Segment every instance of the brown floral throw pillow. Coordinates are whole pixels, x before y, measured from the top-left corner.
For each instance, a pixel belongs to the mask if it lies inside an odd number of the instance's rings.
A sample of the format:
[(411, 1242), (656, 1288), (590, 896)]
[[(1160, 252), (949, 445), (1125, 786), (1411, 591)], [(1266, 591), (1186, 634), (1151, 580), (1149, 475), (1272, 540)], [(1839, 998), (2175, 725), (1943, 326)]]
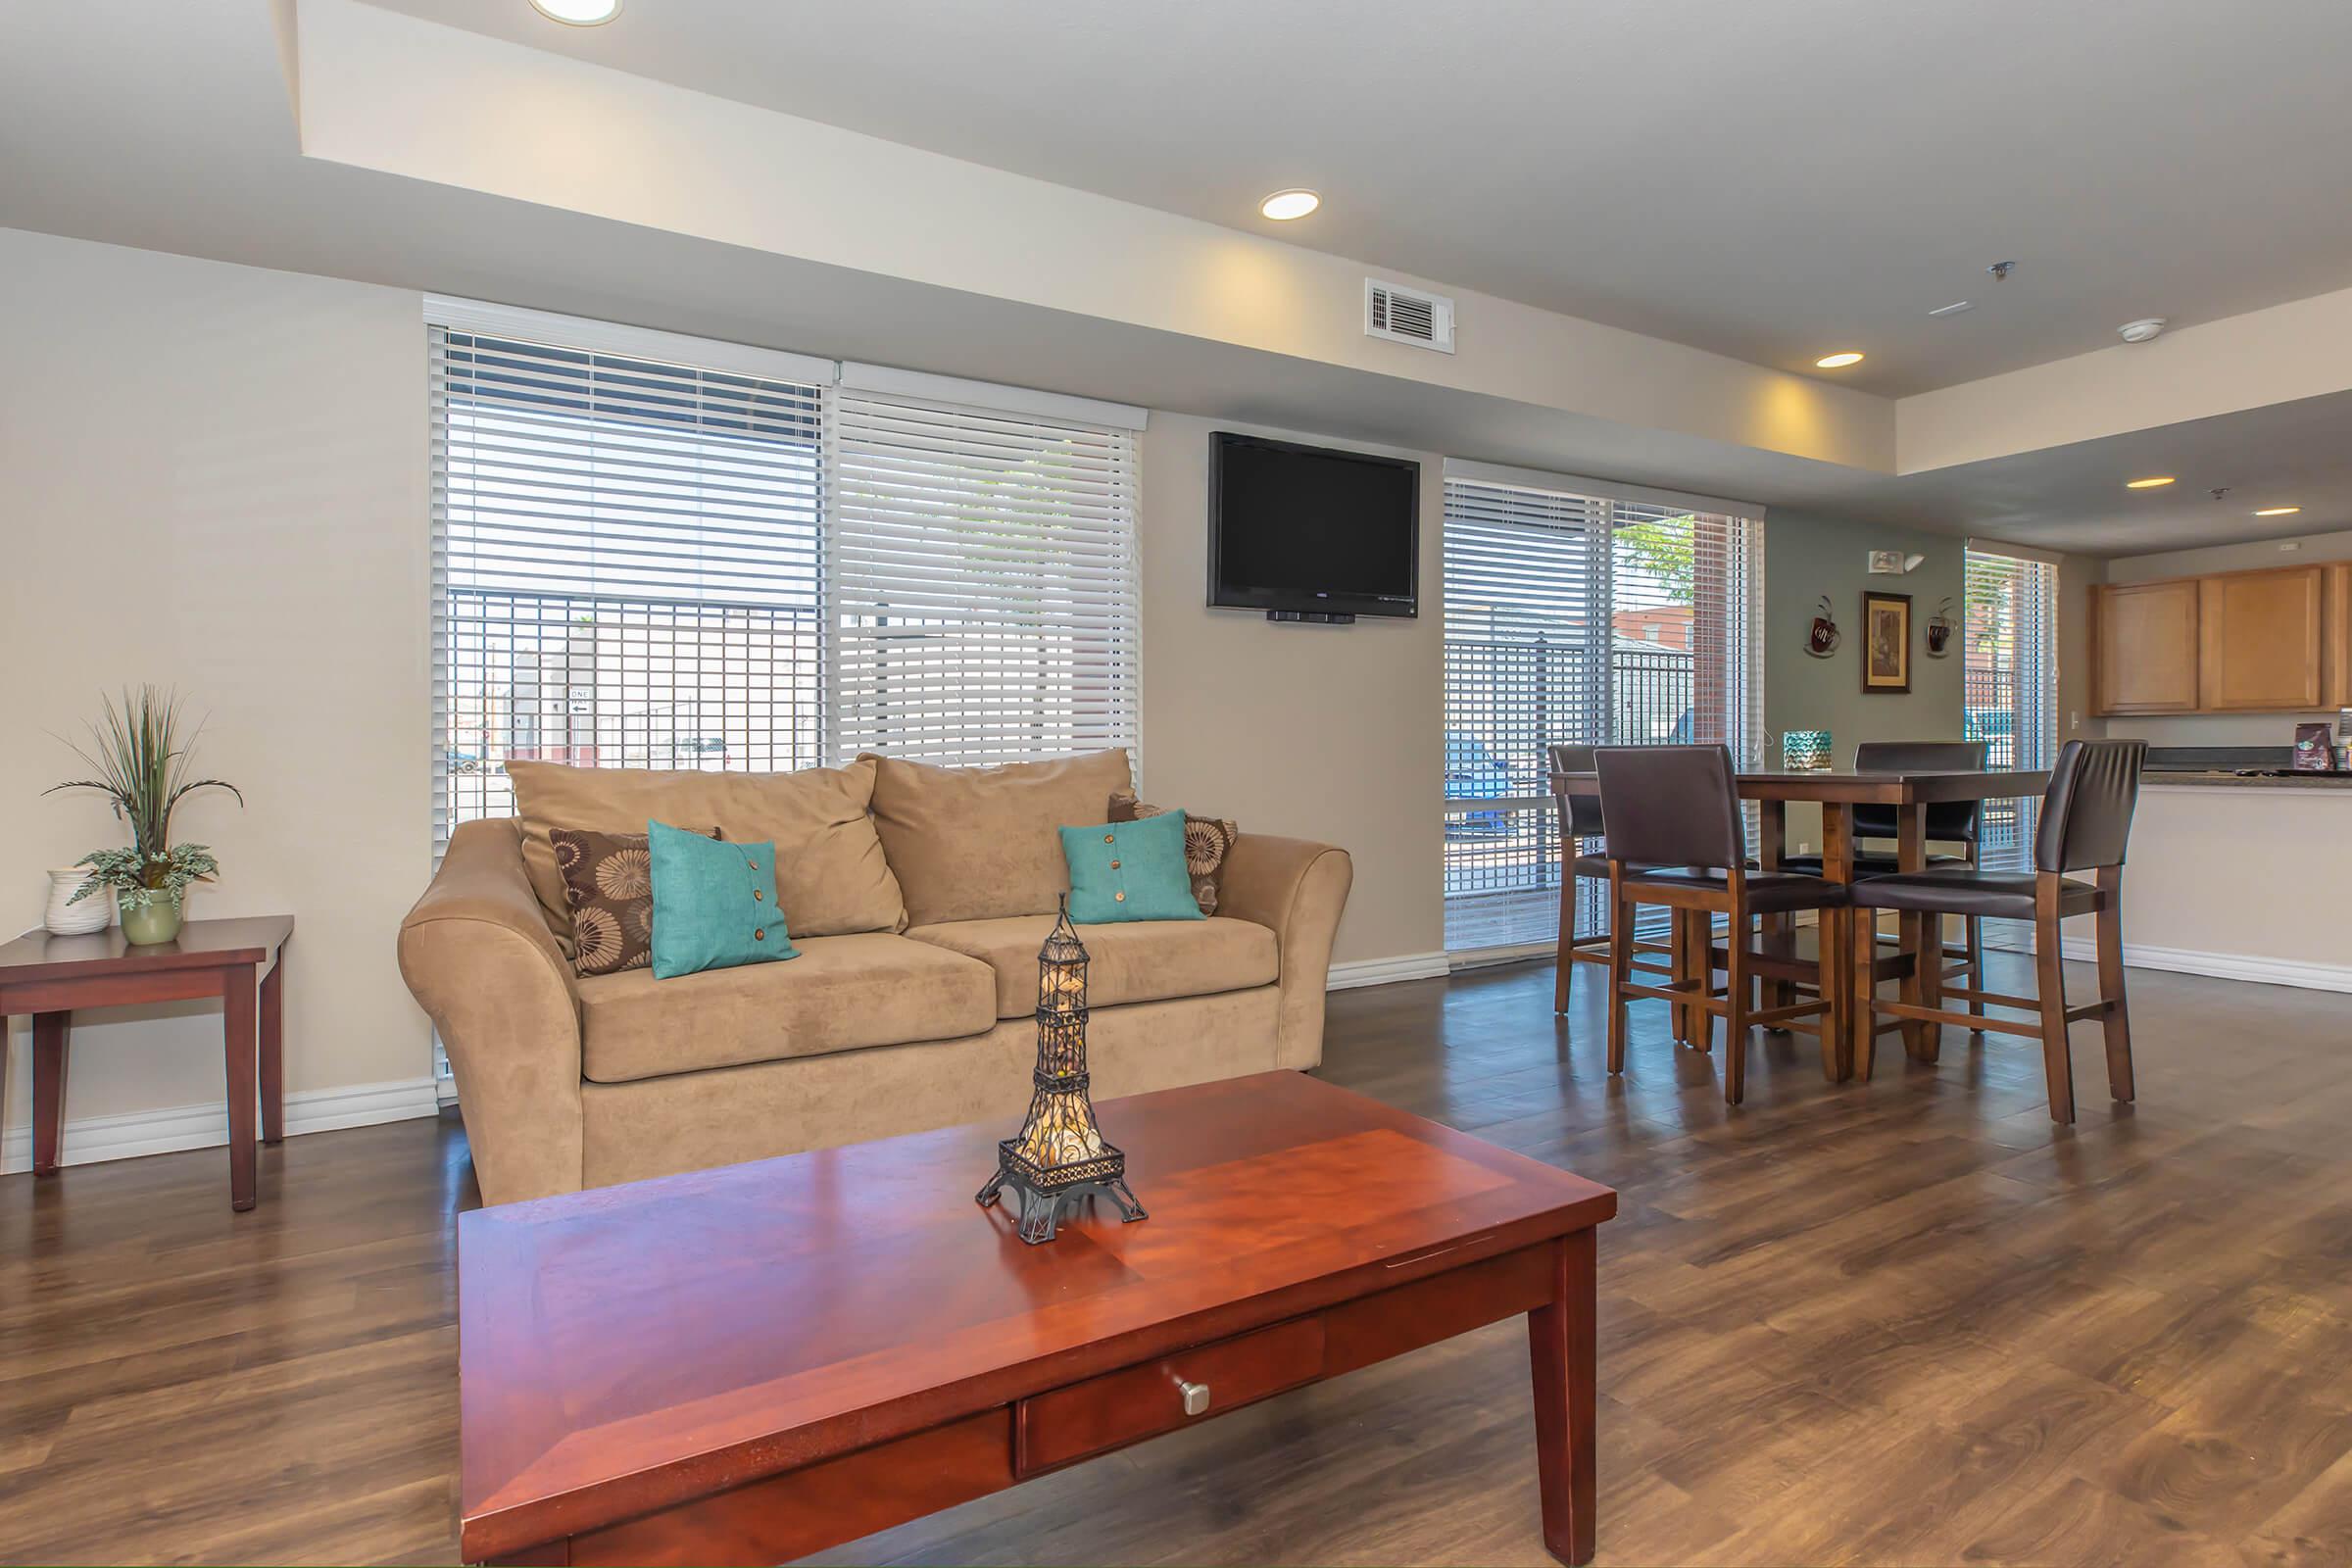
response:
[[(575, 946), (575, 972), (583, 977), (620, 972), (650, 965), (653, 906), (648, 835), (556, 828), (549, 831), (557, 865), (564, 882)], [(715, 839), (718, 830), (705, 830)]]
[[(1233, 820), (1199, 817), (1187, 812), (1185, 834), (1187, 867), (1196, 901), (1204, 915), (1213, 915), (1217, 910), (1224, 861), (1239, 832)], [(1133, 790), (1118, 790), (1110, 794), (1106, 819), (1113, 822), (1139, 820), (1166, 813), (1170, 808), (1141, 803)]]

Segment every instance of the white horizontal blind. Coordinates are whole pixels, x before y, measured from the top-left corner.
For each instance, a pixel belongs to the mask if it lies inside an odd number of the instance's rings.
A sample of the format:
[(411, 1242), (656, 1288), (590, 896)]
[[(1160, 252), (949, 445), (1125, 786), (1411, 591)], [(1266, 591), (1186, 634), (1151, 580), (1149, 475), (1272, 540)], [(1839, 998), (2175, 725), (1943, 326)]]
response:
[[(2050, 563), (1976, 549), (1972, 544), (1965, 557), (1965, 603), (1962, 618), (1965, 737), (1986, 742), (1988, 769), (2043, 769), (2054, 763), (2056, 749), (2056, 638), (2057, 567)], [(2031, 870), (2039, 803), (2036, 799), (1985, 802), (1980, 846), (1981, 861), (1990, 868)], [(1998, 947), (2030, 947), (2029, 928), (2018, 922), (1991, 922), (1986, 939)]]
[(824, 749), (821, 571), (822, 391), (813, 385), (429, 325), (436, 857), (456, 823), (512, 811), (504, 765), (509, 759), (544, 759), (587, 765), (777, 770), (820, 762)]
[(840, 752), (875, 751), (942, 763), (988, 762), (1138, 743), (1140, 636), (1136, 517), (1137, 441), (1131, 429), (843, 388), (837, 392), (830, 449), (833, 506), (830, 526), (835, 643), (833, 678)]
[[(1762, 755), (1762, 521), (1631, 492), (1631, 499), (1543, 486), (1534, 474), (1514, 483), (1482, 475), (1447, 479), (1446, 494), (1446, 876), (1447, 947), (1452, 953), (1489, 952), (1550, 942), (1556, 937), (1561, 870), (1556, 814), (1545, 790), (1547, 745), (1725, 743), (1742, 765), (1755, 766)], [(1602, 913), (1594, 895), (1580, 918), (1585, 929), (1596, 929)]]
[(1479, 951), (1546, 940), (1556, 927), (1559, 851), (1557, 817), (1548, 794), (1548, 745), (1600, 741), (1609, 655), (1596, 608), (1608, 599), (1608, 503), (1581, 496), (1448, 478), (1445, 487), (1445, 875), (1446, 945), (1452, 951)]

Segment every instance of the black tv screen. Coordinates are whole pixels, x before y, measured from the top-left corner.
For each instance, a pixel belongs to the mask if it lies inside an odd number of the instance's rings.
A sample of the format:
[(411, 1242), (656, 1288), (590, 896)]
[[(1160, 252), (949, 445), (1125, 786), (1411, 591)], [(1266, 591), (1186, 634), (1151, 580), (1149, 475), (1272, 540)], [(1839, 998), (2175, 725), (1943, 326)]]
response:
[(1217, 431), (1211, 441), (1209, 605), (1303, 613), (1401, 616), (1417, 615), (1419, 463)]

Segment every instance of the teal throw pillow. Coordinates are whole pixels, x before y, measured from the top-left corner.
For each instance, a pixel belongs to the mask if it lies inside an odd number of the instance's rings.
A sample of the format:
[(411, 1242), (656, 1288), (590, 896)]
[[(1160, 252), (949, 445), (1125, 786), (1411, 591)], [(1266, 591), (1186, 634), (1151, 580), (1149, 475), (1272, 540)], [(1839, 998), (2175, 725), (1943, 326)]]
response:
[(1071, 883), (1068, 910), (1071, 920), (1080, 924), (1152, 920), (1196, 920), (1205, 918), (1192, 890), (1186, 858), (1184, 812), (1174, 810), (1141, 820), (1089, 826), (1064, 826), (1059, 829)]
[(777, 900), (773, 845), (729, 843), (655, 821), (648, 823), (652, 894), (651, 966), (657, 979), (798, 956), (789, 940)]

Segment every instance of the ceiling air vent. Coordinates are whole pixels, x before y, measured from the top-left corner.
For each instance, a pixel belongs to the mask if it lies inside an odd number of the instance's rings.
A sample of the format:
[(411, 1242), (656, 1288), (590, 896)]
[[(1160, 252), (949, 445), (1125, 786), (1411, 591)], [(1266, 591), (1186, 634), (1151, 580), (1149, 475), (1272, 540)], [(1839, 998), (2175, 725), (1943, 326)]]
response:
[(1452, 299), (1410, 289), (1376, 279), (1366, 278), (1366, 333), (1370, 336), (1449, 353), (1454, 352), (1454, 308)]

